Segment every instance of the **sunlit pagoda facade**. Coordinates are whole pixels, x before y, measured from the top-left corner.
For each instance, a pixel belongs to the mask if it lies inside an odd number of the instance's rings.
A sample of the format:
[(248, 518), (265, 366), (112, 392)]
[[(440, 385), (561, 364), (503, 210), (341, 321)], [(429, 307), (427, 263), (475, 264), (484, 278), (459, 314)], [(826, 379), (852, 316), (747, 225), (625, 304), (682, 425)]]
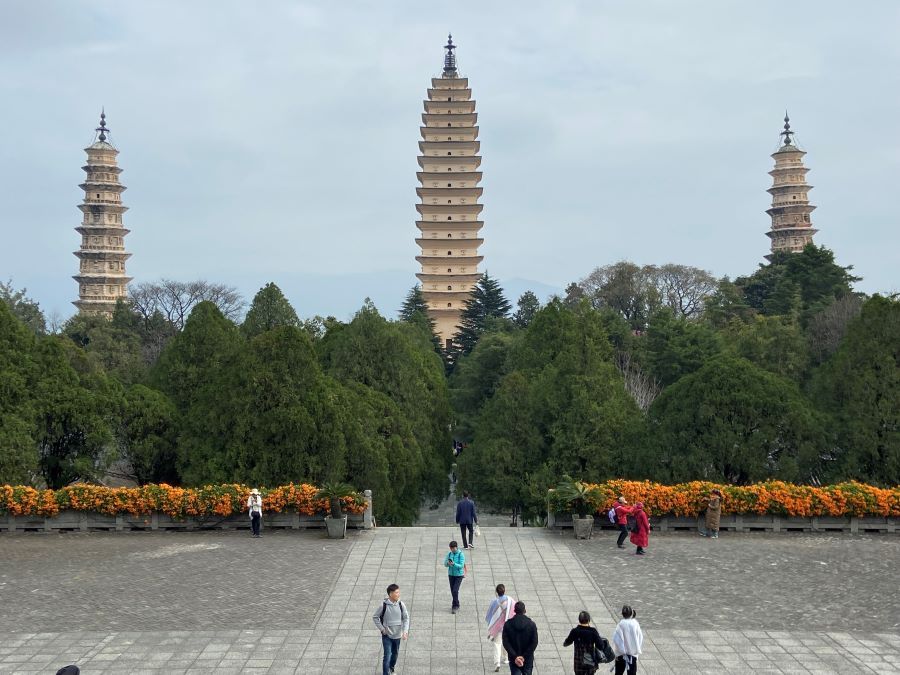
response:
[(127, 286), (132, 279), (126, 275), (126, 262), (131, 254), (125, 251), (124, 240), (129, 231), (123, 227), (123, 216), (127, 209), (122, 203), (121, 194), (126, 188), (118, 181), (121, 170), (117, 163), (118, 150), (109, 142), (105, 111), (101, 116), (94, 143), (85, 149), (88, 163), (83, 168), (87, 175), (84, 183), (79, 186), (85, 193), (83, 203), (78, 207), (84, 216), (76, 230), (81, 236), (80, 249), (73, 254), (79, 259), (79, 274), (73, 277), (78, 284), (79, 299), (73, 302), (81, 313), (112, 315), (117, 301), (126, 296)]
[(784, 120), (784, 129), (780, 134), (782, 138), (782, 146), (771, 156), (775, 161), (774, 167), (769, 173), (773, 179), (773, 186), (767, 190), (772, 196), (772, 205), (767, 211), (771, 218), (771, 228), (767, 234), (771, 240), (771, 253), (766, 256), (769, 260), (776, 252), (800, 252), (808, 244), (813, 242), (813, 235), (818, 231), (812, 227), (811, 213), (816, 207), (809, 203), (808, 191), (814, 187), (806, 183), (806, 176), (808, 169), (804, 166), (803, 158), (806, 153), (798, 147), (793, 138), (794, 133), (791, 129), (789, 117), (786, 113)]
[(483, 241), (478, 235), (484, 223), (479, 219), (483, 206), (478, 203), (482, 193), (477, 118), (468, 79), (459, 76), (454, 43), (449, 35), (441, 77), (432, 78), (422, 118), (418, 179), (420, 186), (417, 190), (419, 219), (416, 224), (420, 232), (416, 241), (422, 252), (416, 259), (422, 269), (417, 275), (437, 334), (445, 347), (449, 347), (458, 327), (461, 311), (479, 277), (478, 266), (483, 259), (477, 252)]

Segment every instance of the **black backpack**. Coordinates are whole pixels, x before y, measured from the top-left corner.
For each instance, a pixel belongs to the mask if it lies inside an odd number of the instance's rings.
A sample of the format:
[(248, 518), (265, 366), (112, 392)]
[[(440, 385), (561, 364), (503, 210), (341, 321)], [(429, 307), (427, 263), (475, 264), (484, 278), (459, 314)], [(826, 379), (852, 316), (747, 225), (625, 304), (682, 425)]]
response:
[(637, 528), (637, 524), (635, 516), (629, 514), (626, 519), (627, 529), (630, 531), (636, 531)]

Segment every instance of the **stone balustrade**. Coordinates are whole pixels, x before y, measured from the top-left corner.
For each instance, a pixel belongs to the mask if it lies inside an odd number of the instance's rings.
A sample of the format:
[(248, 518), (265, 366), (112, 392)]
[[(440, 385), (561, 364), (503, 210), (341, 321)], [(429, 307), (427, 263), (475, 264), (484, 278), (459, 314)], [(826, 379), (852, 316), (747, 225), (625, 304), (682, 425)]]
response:
[[(64, 510), (54, 517), (0, 515), (0, 532), (35, 531), (43, 532), (66, 531), (152, 531), (157, 530), (250, 529), (250, 519), (246, 513), (235, 514), (227, 517), (216, 516), (176, 518), (158, 512), (137, 516), (129, 514), (108, 515), (95, 512)], [(324, 515), (309, 516), (301, 515), (294, 508), (280, 513), (263, 513), (263, 528), (300, 530), (299, 529), (325, 528)], [(368, 489), (364, 493), (368, 508), (361, 514), (349, 514), (347, 527), (355, 529), (370, 529), (375, 526), (372, 508), (372, 493)]]
[[(720, 521), (720, 531), (749, 532), (757, 531), (780, 532), (787, 531), (820, 532), (877, 533), (877, 532), (900, 533), (900, 519), (894, 518), (869, 516), (863, 517), (803, 517), (751, 514), (722, 514)], [(654, 516), (650, 518), (651, 530), (660, 532), (686, 530), (697, 530), (700, 522), (697, 518), (669, 516)], [(555, 514), (548, 512), (547, 528), (573, 528), (571, 514)], [(603, 529), (618, 530), (609, 522), (605, 513), (595, 515), (594, 530)]]

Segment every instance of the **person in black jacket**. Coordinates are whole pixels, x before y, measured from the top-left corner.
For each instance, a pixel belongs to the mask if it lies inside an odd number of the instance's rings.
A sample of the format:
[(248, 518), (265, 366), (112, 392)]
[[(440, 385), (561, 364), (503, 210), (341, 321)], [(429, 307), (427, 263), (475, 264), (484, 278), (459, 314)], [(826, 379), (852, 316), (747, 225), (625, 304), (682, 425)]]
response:
[(536, 625), (526, 614), (525, 604), (520, 601), (514, 604), (515, 616), (505, 623), (502, 634), (503, 646), (508, 655), (511, 675), (531, 675), (534, 665), (534, 654), (538, 644), (538, 633)]
[(477, 509), (468, 492), (463, 492), (463, 499), (458, 502), (456, 510), (456, 523), (459, 524), (463, 543), (463, 549), (474, 548), (474, 525), (478, 523)]
[(601, 652), (604, 650), (603, 639), (595, 628), (590, 626), (591, 616), (587, 611), (581, 611), (578, 617), (579, 625), (571, 629), (570, 633), (564, 641), (563, 646), (566, 647), (574, 643), (574, 661), (573, 665), (575, 675), (592, 675), (597, 672), (599, 664), (595, 662), (593, 666), (584, 664), (584, 654), (594, 654), (595, 649)]

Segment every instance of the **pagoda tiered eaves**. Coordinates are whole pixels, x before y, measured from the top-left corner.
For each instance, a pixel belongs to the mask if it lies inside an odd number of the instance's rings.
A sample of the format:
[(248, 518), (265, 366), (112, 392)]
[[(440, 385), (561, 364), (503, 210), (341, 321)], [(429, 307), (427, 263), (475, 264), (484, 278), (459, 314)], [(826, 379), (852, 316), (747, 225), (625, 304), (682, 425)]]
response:
[(121, 203), (121, 194), (127, 188), (118, 181), (122, 170), (117, 164), (118, 150), (108, 141), (105, 114), (102, 114), (97, 138), (94, 143), (85, 149), (88, 157), (87, 164), (81, 168), (87, 173), (85, 181), (79, 186), (86, 193), (79, 207), (83, 220), (75, 229), (81, 236), (81, 246), (74, 254), (79, 260), (79, 273), (73, 277), (79, 287), (79, 300), (72, 302), (84, 313), (112, 315), (117, 301), (126, 296), (127, 286), (133, 278), (127, 276), (125, 263), (132, 256), (124, 248), (124, 237), (130, 232), (122, 224), (123, 215), (129, 209)]
[(766, 212), (771, 218), (771, 228), (766, 234), (771, 240), (771, 252), (766, 257), (770, 260), (774, 254), (780, 252), (800, 252), (808, 244), (813, 242), (813, 237), (817, 231), (812, 225), (811, 213), (816, 207), (809, 203), (808, 191), (814, 188), (806, 182), (806, 175), (809, 171), (803, 164), (803, 158), (806, 153), (794, 143), (788, 115), (784, 118), (783, 143), (772, 156), (776, 164), (769, 173), (773, 179), (773, 185), (767, 190), (772, 196), (772, 205)]
[(454, 51), (456, 47), (450, 38), (447, 45), (442, 77), (432, 78), (424, 104), (418, 162), (422, 170), (416, 173), (420, 186), (416, 192), (421, 202), (415, 206), (421, 218), (415, 224), (422, 234), (415, 240), (422, 252), (416, 258), (422, 269), (417, 275), (437, 334), (448, 348), (457, 331), (461, 312), (480, 276), (478, 265), (484, 258), (477, 253), (484, 240), (477, 235), (484, 224), (479, 218), (483, 207), (478, 201), (484, 191), (477, 185), (481, 180), (478, 132), (476, 106), (467, 78), (458, 76)]

